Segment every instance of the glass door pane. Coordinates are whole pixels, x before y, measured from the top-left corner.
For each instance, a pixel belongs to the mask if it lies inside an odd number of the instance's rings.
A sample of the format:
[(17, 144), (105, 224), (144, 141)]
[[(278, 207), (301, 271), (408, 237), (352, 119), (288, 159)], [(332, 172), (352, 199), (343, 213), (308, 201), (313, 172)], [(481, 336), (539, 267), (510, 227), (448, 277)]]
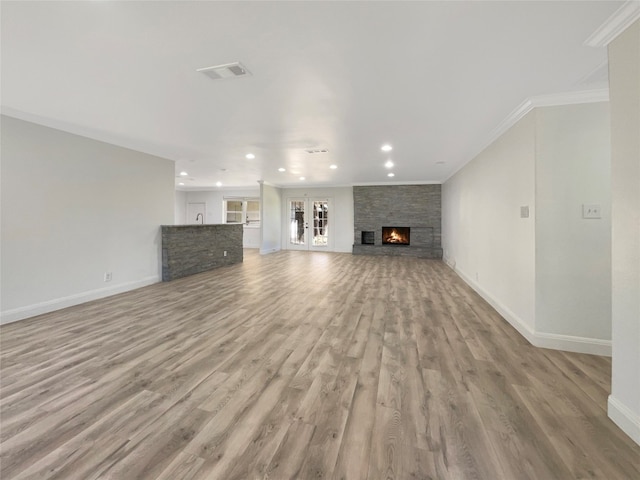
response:
[(328, 244), (328, 202), (315, 200), (313, 203), (313, 230), (312, 245), (315, 247), (326, 247)]
[(301, 246), (306, 245), (306, 232), (305, 209), (305, 200), (290, 200), (289, 217), (290, 225), (289, 240), (291, 245), (296, 245)]
[(286, 203), (288, 211), (287, 215), (288, 227), (288, 233), (287, 248), (294, 250), (329, 250), (331, 247), (330, 229), (332, 220), (329, 214), (331, 207), (331, 199), (325, 198), (288, 198)]

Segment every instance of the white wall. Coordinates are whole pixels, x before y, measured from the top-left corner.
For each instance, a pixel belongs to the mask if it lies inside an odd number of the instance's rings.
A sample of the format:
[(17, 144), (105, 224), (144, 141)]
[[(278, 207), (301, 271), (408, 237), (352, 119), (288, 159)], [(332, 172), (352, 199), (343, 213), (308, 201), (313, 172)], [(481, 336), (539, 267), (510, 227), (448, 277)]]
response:
[[(171, 161), (8, 117), (2, 116), (1, 241), (2, 247), (1, 284), (2, 322), (9, 322), (161, 281), (161, 224), (172, 224), (174, 220), (174, 165)], [(112, 272), (112, 282), (104, 283), (104, 272)]]
[(261, 182), (260, 187), (260, 196), (261, 200), (260, 204), (261, 212), (261, 240), (260, 253), (265, 254), (278, 251), (282, 249), (281, 238), (282, 212), (282, 194), (281, 189)]
[[(611, 326), (611, 264), (610, 173), (611, 167), (609, 102), (537, 108), (536, 113), (536, 313), (535, 328), (539, 335), (546, 335), (548, 340), (577, 341), (584, 337), (586, 343), (600, 343), (604, 351), (593, 353), (606, 353), (610, 352)], [(583, 219), (582, 204), (600, 204), (602, 219)]]
[(174, 215), (174, 221), (175, 225), (182, 225), (186, 223), (186, 214), (187, 196), (187, 192), (183, 191), (175, 190)]
[[(253, 197), (258, 198), (260, 195), (260, 189), (258, 185), (254, 188), (232, 189), (221, 189), (202, 191), (192, 191), (184, 192), (184, 203), (180, 204), (176, 200), (176, 212), (178, 209), (186, 211), (187, 203), (204, 203), (206, 212), (205, 221), (206, 224), (219, 224), (224, 223), (223, 216), (223, 201), (225, 197)], [(260, 228), (253, 226), (245, 226), (243, 230), (243, 248), (260, 248)], [(181, 224), (186, 223), (186, 214), (180, 223)]]
[[(535, 108), (443, 185), (443, 244), (445, 260), (535, 346), (599, 354), (611, 354), (610, 330), (611, 282), (610, 272), (610, 171), (608, 102)], [(602, 218), (597, 220), (582, 219), (582, 204), (597, 204), (601, 206)], [(529, 206), (529, 218), (520, 218), (520, 206)]]
[(309, 188), (288, 188), (282, 189), (282, 208), (281, 241), (284, 249), (288, 243), (289, 225), (287, 198), (330, 198), (333, 209), (329, 212), (330, 237), (327, 251), (352, 253), (353, 243), (354, 217), (353, 187), (311, 187)]
[[(535, 110), (527, 115), (462, 169), (442, 185), (442, 215), (444, 259), (475, 289), (497, 309), (513, 326), (530, 340), (535, 330), (535, 248), (534, 211), (535, 167)], [(520, 206), (529, 206), (530, 218), (520, 218)]]
[(253, 188), (231, 189), (220, 189), (204, 191), (187, 191), (187, 203), (206, 203), (206, 216), (205, 223), (210, 224), (220, 224), (224, 223), (223, 218), (223, 201), (225, 197), (252, 197), (259, 198), (260, 194), (260, 190), (258, 185)]
[(640, 19), (632, 25), (609, 45), (609, 67), (612, 139), (612, 333), (613, 348), (612, 369), (612, 392), (609, 398), (609, 416), (640, 445)]

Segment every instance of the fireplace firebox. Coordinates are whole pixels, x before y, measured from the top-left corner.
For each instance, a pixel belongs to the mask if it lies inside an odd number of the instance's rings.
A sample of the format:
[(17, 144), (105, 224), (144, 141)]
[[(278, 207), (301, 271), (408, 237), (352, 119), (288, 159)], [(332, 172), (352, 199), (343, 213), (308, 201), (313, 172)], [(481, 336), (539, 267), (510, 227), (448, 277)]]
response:
[(410, 245), (410, 227), (382, 227), (382, 244), (389, 245)]

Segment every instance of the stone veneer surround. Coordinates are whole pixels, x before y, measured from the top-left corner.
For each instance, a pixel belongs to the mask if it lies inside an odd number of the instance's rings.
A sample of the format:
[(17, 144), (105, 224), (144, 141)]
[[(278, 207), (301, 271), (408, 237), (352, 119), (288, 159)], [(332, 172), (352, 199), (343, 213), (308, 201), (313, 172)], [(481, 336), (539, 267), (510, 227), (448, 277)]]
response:
[(168, 281), (220, 267), (243, 262), (243, 224), (226, 224), (222, 225), (206, 224), (202, 225), (162, 226), (162, 281)]
[[(441, 234), (441, 185), (437, 184), (424, 185), (355, 186), (353, 190), (354, 200), (354, 237), (353, 254), (390, 255), (410, 256), (442, 259)], [(411, 227), (411, 245), (382, 245), (382, 230), (383, 226)], [(362, 231), (374, 233), (374, 245), (362, 244)]]

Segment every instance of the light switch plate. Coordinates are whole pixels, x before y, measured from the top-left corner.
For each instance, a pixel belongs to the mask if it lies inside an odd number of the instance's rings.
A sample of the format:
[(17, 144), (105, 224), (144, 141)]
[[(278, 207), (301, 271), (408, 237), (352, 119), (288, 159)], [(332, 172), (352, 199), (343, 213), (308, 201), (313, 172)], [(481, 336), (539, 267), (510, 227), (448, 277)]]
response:
[(520, 217), (523, 218), (529, 218), (529, 206), (521, 206), (520, 209)]
[(583, 204), (583, 210), (582, 214), (584, 219), (601, 219), (601, 206), (598, 204)]

